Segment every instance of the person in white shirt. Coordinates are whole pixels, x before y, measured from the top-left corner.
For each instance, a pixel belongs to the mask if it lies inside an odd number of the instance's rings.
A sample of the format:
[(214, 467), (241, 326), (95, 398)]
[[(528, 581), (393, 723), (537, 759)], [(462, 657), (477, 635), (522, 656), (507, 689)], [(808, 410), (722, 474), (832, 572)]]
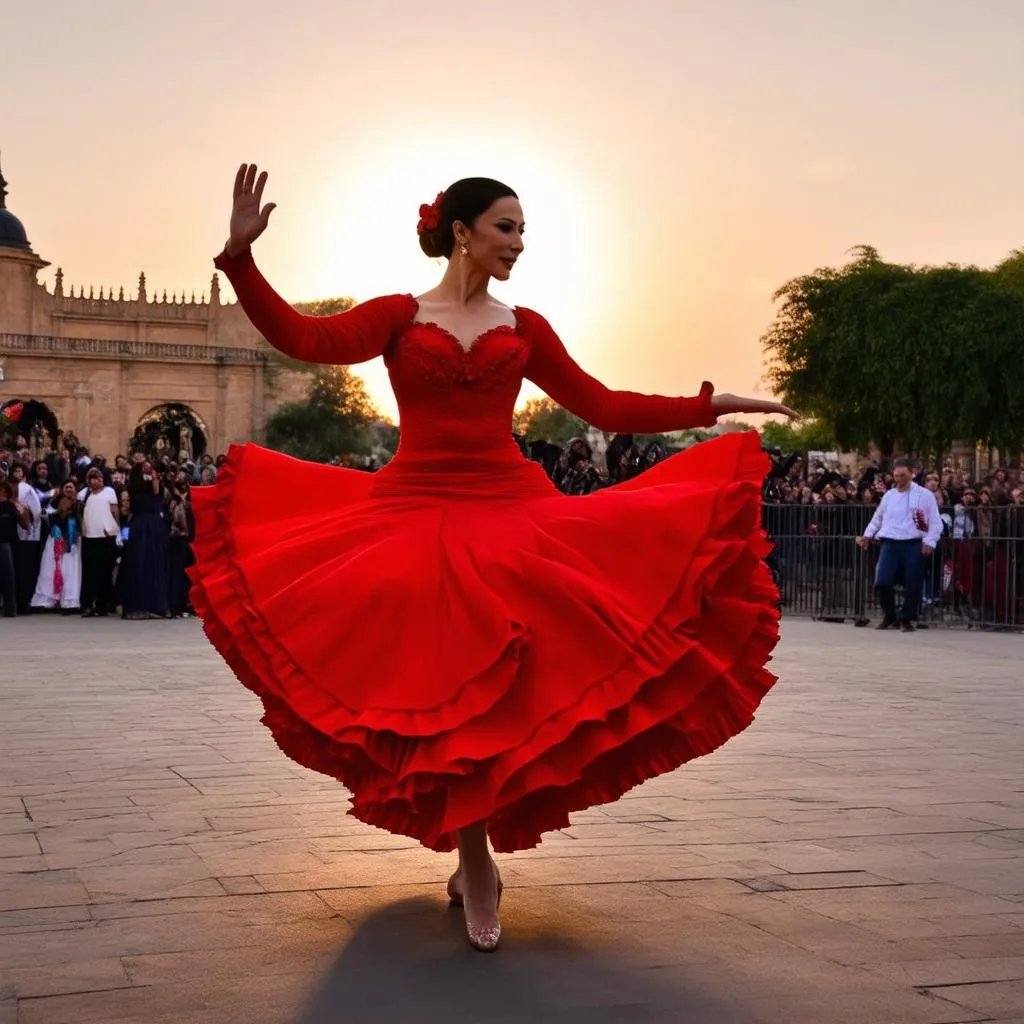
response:
[[(875, 585), (884, 616), (877, 629), (901, 628), (905, 632), (913, 632), (920, 605), (926, 560), (932, 556), (941, 535), (943, 526), (935, 496), (931, 491), (913, 482), (913, 469), (909, 459), (896, 459), (893, 469), (894, 488), (887, 491), (862, 536), (855, 542), (864, 549), (876, 537), (882, 544), (876, 571)], [(902, 606), (897, 613), (894, 588), (901, 581), (904, 589)]]
[(10, 481), (17, 488), (16, 499), (29, 511), (29, 525), (18, 527), (18, 542), (14, 551), (17, 604), (18, 615), (28, 615), (31, 611), (31, 600), (35, 589), (41, 557), (40, 535), (42, 516), (38, 493), (28, 481), (24, 465), (16, 464), (11, 468)]
[(82, 516), (82, 574), (81, 607), (83, 617), (106, 616), (113, 608), (113, 573), (117, 555), (117, 538), (119, 534), (119, 502), (112, 487), (104, 486), (102, 471), (94, 466), (88, 470), (86, 477), (87, 488), (80, 497), (84, 500)]

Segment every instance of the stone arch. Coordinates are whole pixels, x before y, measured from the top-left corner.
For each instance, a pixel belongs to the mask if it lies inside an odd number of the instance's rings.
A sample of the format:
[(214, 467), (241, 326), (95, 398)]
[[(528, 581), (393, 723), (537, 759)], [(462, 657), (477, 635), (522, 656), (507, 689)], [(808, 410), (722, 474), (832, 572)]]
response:
[(18, 437), (24, 437), (27, 443), (33, 458), (41, 458), (49, 449), (55, 449), (59, 446), (61, 435), (58, 418), (48, 404), (36, 399), (11, 398), (0, 403), (0, 413), (4, 413), (7, 409), (20, 404), (22, 408), (16, 424), (4, 430), (0, 436), (0, 447), (14, 446)]
[(197, 459), (207, 451), (211, 437), (210, 428), (188, 403), (170, 402), (152, 407), (139, 418), (128, 444), (129, 452), (141, 451), (151, 457), (158, 458), (166, 453), (176, 462), (181, 452), (186, 452), (191, 459)]

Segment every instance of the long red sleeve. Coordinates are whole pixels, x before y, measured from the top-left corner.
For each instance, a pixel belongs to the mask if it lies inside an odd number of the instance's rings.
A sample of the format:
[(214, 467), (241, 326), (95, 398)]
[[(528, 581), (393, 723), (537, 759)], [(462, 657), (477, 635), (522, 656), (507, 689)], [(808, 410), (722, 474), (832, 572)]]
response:
[(518, 314), (526, 328), (532, 351), (523, 374), (544, 390), (547, 395), (589, 424), (603, 431), (623, 433), (655, 433), (713, 425), (717, 419), (710, 405), (714, 390), (710, 382), (703, 383), (699, 396), (675, 398), (609, 389), (582, 369), (572, 358), (548, 322), (536, 312), (519, 307)]
[(409, 296), (393, 295), (368, 300), (343, 313), (322, 317), (304, 315), (292, 308), (269, 284), (255, 265), (250, 249), (234, 258), (222, 252), (214, 261), (216, 267), (224, 272), (234, 288), (240, 304), (251, 322), (273, 347), (288, 356), (305, 362), (349, 365), (367, 361), (382, 354), (388, 343), (411, 319), (413, 312)]

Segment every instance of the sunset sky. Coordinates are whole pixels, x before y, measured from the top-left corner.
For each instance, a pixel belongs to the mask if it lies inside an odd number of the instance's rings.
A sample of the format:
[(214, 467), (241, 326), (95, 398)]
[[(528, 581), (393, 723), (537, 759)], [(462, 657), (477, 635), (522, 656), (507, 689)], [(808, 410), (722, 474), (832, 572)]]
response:
[[(771, 294), (786, 278), (843, 260), (854, 244), (872, 244), (889, 260), (993, 264), (1024, 242), (1024, 7), (1022, 0), (548, 0), (497, 3), (401, 0), (217, 0), (98, 0), (7, 4), (0, 25), (5, 44), (0, 77), (0, 148), (11, 210), (24, 221), (34, 249), (75, 284), (134, 288), (139, 270), (161, 291), (209, 290), (213, 256), (226, 238), (233, 174), (240, 161), (255, 161), (272, 174), (266, 196), (279, 204), (255, 256), (270, 280), (289, 300), (425, 290), (440, 272), (416, 245), (417, 207), (457, 177), (482, 173), (504, 179), (520, 193), (528, 222), (527, 255), (496, 295), (545, 312), (581, 364), (613, 387), (692, 394), (705, 376), (726, 392), (763, 393), (760, 336), (773, 317)], [(382, 365), (363, 372), (383, 411), (395, 414)]]

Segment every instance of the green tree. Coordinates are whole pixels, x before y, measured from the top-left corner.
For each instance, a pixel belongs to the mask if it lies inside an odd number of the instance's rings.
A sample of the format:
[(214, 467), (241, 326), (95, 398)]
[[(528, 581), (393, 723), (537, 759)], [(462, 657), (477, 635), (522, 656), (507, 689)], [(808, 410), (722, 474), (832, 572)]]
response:
[(805, 420), (796, 425), (780, 421), (767, 421), (760, 429), (762, 439), (766, 444), (777, 447), (787, 452), (798, 451), (825, 451), (833, 449), (836, 445), (836, 441), (830, 429), (819, 420)]
[(347, 421), (367, 426), (379, 419), (380, 415), (369, 396), (364, 381), (347, 366), (329, 365), (317, 368), (310, 384), (308, 402), (328, 410)]
[(530, 440), (544, 440), (558, 444), (563, 444), (573, 437), (585, 434), (589, 426), (546, 395), (530, 399), (514, 413), (513, 428), (516, 432), (524, 435)]
[(370, 449), (367, 432), (346, 422), (330, 410), (308, 401), (286, 403), (269, 418), (266, 429), (268, 447), (305, 460), (325, 463), (345, 454), (368, 454)]
[[(313, 461), (328, 461), (341, 455), (369, 453), (378, 439), (372, 428), (382, 419), (367, 392), (363, 380), (345, 366), (328, 365), (316, 368), (282, 357), (281, 361), (312, 371), (307, 400), (284, 404), (266, 421), (267, 446), (294, 456)], [(346, 311), (355, 304), (351, 298), (339, 297), (296, 304), (294, 308), (310, 316), (327, 316)]]
[(775, 295), (781, 304), (774, 322), (762, 339), (769, 361), (769, 381), (784, 400), (818, 422), (823, 431), (845, 448), (864, 448), (873, 440), (886, 455), (898, 449), (924, 454), (942, 452), (958, 439), (1018, 448), (1024, 432), (1024, 398), (1017, 383), (1024, 374), (1024, 295), (1014, 289), (1019, 279), (1014, 256), (994, 271), (955, 266), (917, 268), (884, 262), (873, 248), (862, 245), (843, 269), (825, 268), (786, 283)]
[(994, 272), (997, 284), (1000, 288), (1024, 298), (1024, 249), (1018, 249), (1013, 251), (996, 267)]
[(374, 453), (380, 455), (384, 461), (389, 461), (397, 451), (400, 439), (400, 432), (398, 426), (386, 419), (378, 419), (371, 428), (372, 443)]
[(345, 454), (369, 454), (374, 444), (372, 429), (379, 416), (365, 389), (365, 384), (346, 367), (331, 366), (318, 369), (312, 378), (308, 400), (285, 404), (269, 418), (266, 427), (267, 443), (269, 447), (303, 459), (324, 462)]

